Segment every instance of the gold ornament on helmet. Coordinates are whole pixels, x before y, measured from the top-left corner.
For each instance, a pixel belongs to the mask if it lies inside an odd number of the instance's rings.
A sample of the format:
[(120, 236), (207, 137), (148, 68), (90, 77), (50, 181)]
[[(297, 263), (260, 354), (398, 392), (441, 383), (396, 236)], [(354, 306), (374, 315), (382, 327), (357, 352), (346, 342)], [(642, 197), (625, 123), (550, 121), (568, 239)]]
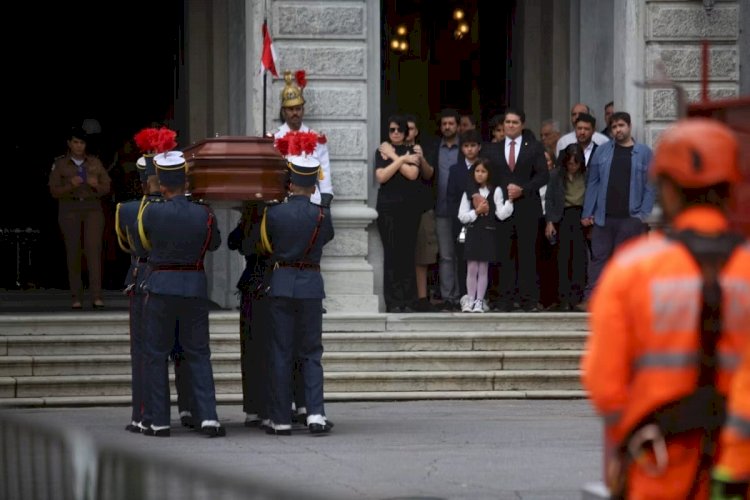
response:
[(287, 70), (284, 74), (285, 85), (281, 93), (281, 107), (292, 107), (304, 105), (305, 101), (303, 95), (303, 90), (306, 85), (306, 75), (304, 70), (299, 70), (295, 72), (294, 77), (291, 71)]

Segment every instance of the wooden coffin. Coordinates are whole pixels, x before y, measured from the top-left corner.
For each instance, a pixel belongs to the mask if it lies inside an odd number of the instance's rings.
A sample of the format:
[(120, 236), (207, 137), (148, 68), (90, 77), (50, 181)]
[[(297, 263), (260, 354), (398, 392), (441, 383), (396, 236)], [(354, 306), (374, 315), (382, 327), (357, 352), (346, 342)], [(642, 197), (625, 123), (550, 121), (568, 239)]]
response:
[(192, 145), (183, 151), (186, 160), (191, 194), (196, 197), (207, 200), (263, 201), (282, 200), (286, 195), (287, 178), (288, 174), (285, 158), (273, 147), (273, 138), (236, 136), (223, 136), (225, 137), (208, 138)]

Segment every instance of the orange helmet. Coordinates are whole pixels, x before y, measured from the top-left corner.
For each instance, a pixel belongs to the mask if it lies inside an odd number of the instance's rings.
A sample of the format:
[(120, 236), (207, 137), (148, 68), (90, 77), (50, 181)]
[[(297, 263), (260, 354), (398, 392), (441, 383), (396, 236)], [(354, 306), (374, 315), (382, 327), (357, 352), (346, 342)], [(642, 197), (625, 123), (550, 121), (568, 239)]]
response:
[(680, 120), (661, 134), (658, 141), (650, 169), (652, 179), (662, 175), (670, 177), (679, 185), (686, 188), (697, 188), (710, 186), (724, 182), (735, 183), (741, 180), (739, 165), (739, 147), (737, 139), (729, 127), (713, 119), (697, 117)]

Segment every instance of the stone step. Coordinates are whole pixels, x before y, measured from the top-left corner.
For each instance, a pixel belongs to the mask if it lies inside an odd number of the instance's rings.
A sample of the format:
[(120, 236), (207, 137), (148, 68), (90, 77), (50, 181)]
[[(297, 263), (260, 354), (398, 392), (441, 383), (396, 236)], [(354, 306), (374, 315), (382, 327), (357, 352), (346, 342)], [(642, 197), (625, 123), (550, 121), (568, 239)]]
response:
[[(393, 392), (520, 391), (581, 391), (579, 370), (519, 370), (509, 371), (489, 370), (484, 371), (421, 371), (363, 372), (338, 372), (330, 371), (325, 374), (326, 391), (337, 393), (357, 392), (365, 395), (372, 392)], [(0, 399), (18, 399), (59, 397), (86, 398), (112, 396), (129, 396), (131, 388), (129, 375), (68, 375), (60, 376), (0, 377)], [(217, 394), (241, 393), (241, 378), (239, 373), (216, 373), (214, 377)]]
[[(326, 352), (323, 356), (324, 369), (329, 372), (441, 371), (450, 370), (469, 371), (504, 370), (562, 370), (578, 368), (582, 351), (571, 350), (567, 351), (463, 351), (455, 352), (433, 351), (397, 352)], [(88, 355), (8, 356), (0, 357), (0, 377), (15, 377), (85, 375), (129, 375), (131, 369), (130, 356), (125, 354), (106, 354), (96, 356)], [(240, 354), (236, 353), (216, 353), (212, 355), (212, 365), (214, 373), (240, 373)]]
[[(445, 351), (449, 352), (472, 351), (546, 350), (582, 350), (587, 332), (500, 331), (494, 332), (406, 332), (323, 333), (323, 344), (326, 352), (380, 352)], [(22, 356), (103, 355), (128, 354), (130, 350), (130, 338), (126, 334), (78, 335), (63, 334), (51, 335), (0, 336), (0, 356)], [(226, 334), (211, 334), (211, 353), (239, 353), (239, 333)]]
[[(57, 312), (71, 312), (72, 299), (69, 291), (57, 289), (37, 289), (33, 290), (0, 290), (0, 313), (31, 314)], [(129, 307), (129, 298), (120, 290), (103, 290), (102, 297), (107, 311), (127, 311)], [(92, 310), (90, 294), (86, 293), (82, 302), (83, 310), (79, 312)]]
[[(476, 314), (454, 313), (418, 313), (412, 314), (374, 314), (370, 315), (336, 314), (324, 315), (323, 332), (351, 333), (362, 332), (471, 332), (480, 333), (504, 331), (529, 332), (585, 332), (588, 328), (588, 315), (584, 313), (494, 313)], [(22, 314), (0, 314), (0, 337), (11, 336), (129, 334), (128, 312), (85, 311), (81, 312)], [(212, 334), (229, 334), (239, 332), (239, 311), (211, 311), (210, 316), (210, 330)]]

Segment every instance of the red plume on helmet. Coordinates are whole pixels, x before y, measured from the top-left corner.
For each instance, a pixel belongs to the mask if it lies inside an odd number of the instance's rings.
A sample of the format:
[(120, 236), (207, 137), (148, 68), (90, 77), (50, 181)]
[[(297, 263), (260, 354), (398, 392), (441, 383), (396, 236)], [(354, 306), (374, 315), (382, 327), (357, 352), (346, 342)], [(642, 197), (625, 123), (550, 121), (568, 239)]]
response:
[(305, 88), (307, 83), (306, 74), (305, 70), (297, 70), (295, 73), (295, 79), (300, 89), (304, 89)]

